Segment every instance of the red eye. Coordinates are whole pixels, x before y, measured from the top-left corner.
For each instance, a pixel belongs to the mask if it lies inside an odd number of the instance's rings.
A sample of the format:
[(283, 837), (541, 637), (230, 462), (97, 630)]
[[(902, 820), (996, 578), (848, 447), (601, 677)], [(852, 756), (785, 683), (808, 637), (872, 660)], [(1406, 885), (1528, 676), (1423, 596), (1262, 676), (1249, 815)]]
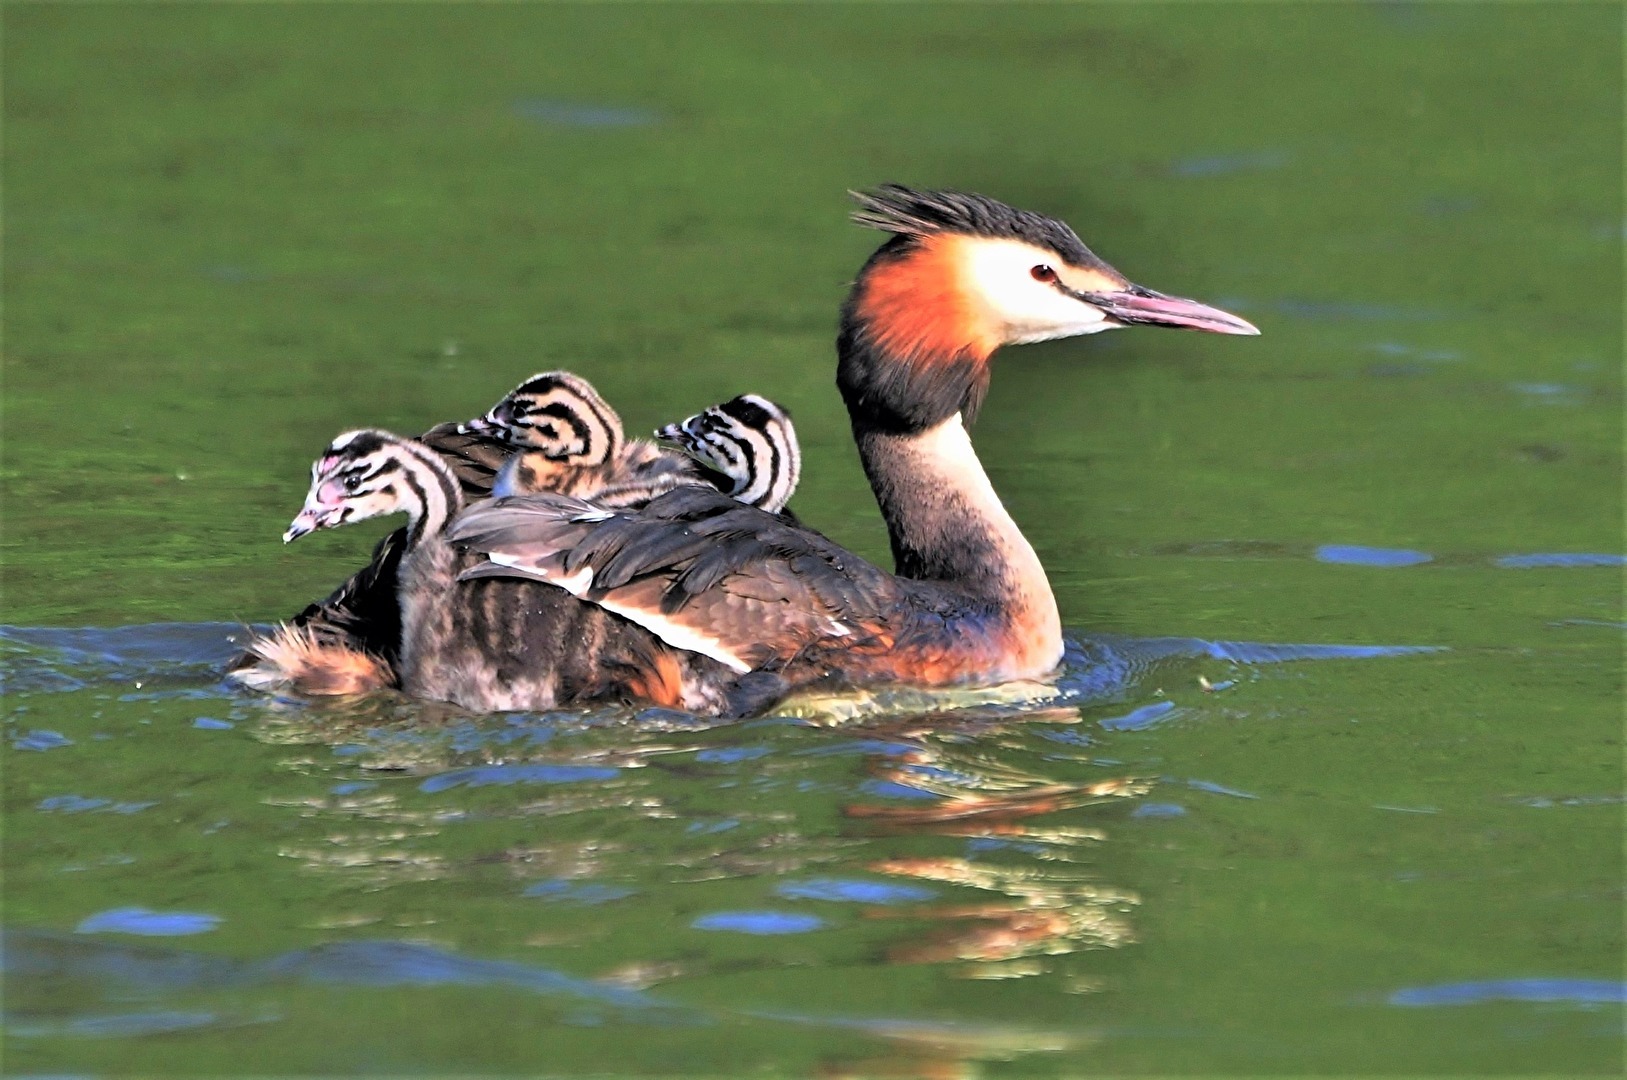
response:
[(1046, 283), (1055, 283), (1058, 279), (1057, 274), (1051, 266), (1044, 264), (1033, 266), (1031, 270), (1031, 275), (1035, 280)]

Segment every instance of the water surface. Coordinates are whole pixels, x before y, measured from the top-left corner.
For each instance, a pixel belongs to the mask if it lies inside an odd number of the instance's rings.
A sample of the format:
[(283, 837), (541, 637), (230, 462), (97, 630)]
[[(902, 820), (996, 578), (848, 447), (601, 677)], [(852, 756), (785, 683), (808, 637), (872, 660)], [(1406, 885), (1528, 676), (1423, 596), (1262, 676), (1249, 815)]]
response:
[[(7, 1070), (18, 1074), (465, 1072), (786, 1074), (1619, 1073), (1622, 1062), (1621, 18), (1613, 5), (523, 6), (175, 6), (10, 5), (4, 10), (5, 218), (4, 1006)], [(240, 694), (219, 679), (245, 632), (319, 596), (366, 556), (370, 526), (278, 545), (314, 455), (336, 431), (369, 424), (407, 432), (479, 412), (529, 371), (566, 366), (591, 378), (638, 431), (750, 389), (790, 405), (806, 445), (801, 516), (875, 559), (887, 551), (832, 385), (835, 306), (876, 237), (843, 225), (842, 190), (886, 180), (970, 188), (1060, 215), (1137, 282), (1231, 307), (1264, 329), (1256, 340), (1136, 330), (1002, 354), (975, 439), (997, 487), (1049, 568), (1071, 636), (1066, 672), (1022, 697), (878, 694), (734, 725), (628, 708), (480, 717), (391, 697), (327, 704)]]

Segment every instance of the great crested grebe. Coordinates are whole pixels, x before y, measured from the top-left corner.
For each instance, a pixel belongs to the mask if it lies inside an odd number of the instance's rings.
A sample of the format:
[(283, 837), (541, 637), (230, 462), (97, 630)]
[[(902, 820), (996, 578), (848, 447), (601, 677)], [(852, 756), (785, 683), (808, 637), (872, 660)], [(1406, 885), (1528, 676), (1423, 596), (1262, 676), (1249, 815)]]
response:
[(800, 447), (789, 412), (774, 402), (755, 394), (744, 394), (656, 431), (656, 438), (677, 444), (687, 453), (721, 475), (725, 482), (718, 485), (729, 497), (772, 513), (782, 512), (799, 484), (801, 464)]
[(478, 711), (549, 708), (559, 704), (606, 700), (646, 701), (703, 712), (730, 715), (756, 707), (756, 697), (730, 698), (741, 680), (711, 659), (674, 649), (637, 626), (535, 581), (458, 581), (458, 573), (477, 561), (446, 544), (445, 529), (465, 506), (460, 482), (442, 458), (419, 442), (376, 430), (357, 430), (338, 435), (314, 464), (306, 503), (283, 537), (290, 542), (317, 529), (334, 528), (380, 515), (406, 513), (408, 521), (393, 585), (400, 612), (400, 643), (394, 665), (401, 689), (415, 697), (446, 701)]
[[(480, 498), (488, 481), (494, 498), (545, 491), (593, 498), (603, 506), (638, 506), (680, 484), (706, 484), (783, 505), (795, 486), (796, 439), (784, 411), (766, 401), (762, 410), (746, 409), (731, 439), (771, 440), (780, 451), (760, 458), (763, 468), (728, 476), (705, 463), (721, 458), (734, 464), (759, 461), (750, 447), (726, 443), (713, 453), (683, 456), (641, 440), (626, 441), (619, 416), (588, 381), (570, 372), (554, 371), (531, 375), (480, 418), (457, 425), (444, 425), (414, 441), (438, 449), (448, 466), (462, 466), (460, 487), (467, 498)], [(407, 542), (404, 531), (384, 538), (374, 565), (352, 582), (352, 601), (384, 595), (389, 604), (375, 604), (368, 617), (352, 618), (340, 625), (309, 615), (255, 636), (230, 677), (258, 691), (290, 689), (309, 695), (350, 695), (399, 685), (401, 624), (394, 577)], [(493, 446), (514, 448), (505, 463)], [(472, 469), (471, 451), (478, 451), (480, 466)]]
[(461, 433), (495, 439), (514, 448), (515, 453), (498, 471), (489, 490), (492, 498), (547, 492), (592, 499), (609, 506), (637, 506), (680, 484), (709, 482), (712, 478), (703, 474), (689, 458), (666, 451), (647, 440), (626, 440), (620, 417), (586, 379), (564, 370), (534, 374), (510, 392), (482, 417), (459, 425)]
[(856, 222), (892, 234), (861, 270), (841, 313), (837, 377), (861, 458), (889, 531), (897, 573), (888, 574), (818, 535), (702, 488), (677, 488), (638, 510), (615, 510), (547, 494), (471, 507), (448, 531), (453, 543), (488, 557), (464, 577), (526, 577), (546, 581), (645, 628), (670, 645), (713, 658), (737, 672), (774, 673), (790, 687), (831, 673), (864, 684), (887, 681), (929, 686), (995, 682), (1046, 675), (1059, 663), (1063, 650), (1058, 609), (1038, 557), (998, 500), (965, 430), (985, 397), (991, 356), (1000, 346), (1075, 336), (1139, 323), (1252, 336), (1257, 328), (1219, 309), (1138, 287), (1089, 251), (1067, 224), (977, 195), (887, 186), (857, 198)]

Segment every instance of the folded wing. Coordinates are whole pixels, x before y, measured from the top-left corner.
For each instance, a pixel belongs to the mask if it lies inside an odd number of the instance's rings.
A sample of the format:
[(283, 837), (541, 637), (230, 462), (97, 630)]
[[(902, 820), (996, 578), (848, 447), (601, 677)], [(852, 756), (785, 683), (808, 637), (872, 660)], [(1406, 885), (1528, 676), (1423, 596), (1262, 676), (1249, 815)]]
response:
[(470, 508), (452, 527), (449, 539), (487, 559), (463, 577), (520, 576), (547, 581), (646, 628), (670, 645), (709, 656), (740, 671), (779, 666), (814, 648), (885, 649), (894, 637), (888, 613), (899, 611), (898, 580), (818, 535), (710, 489), (687, 487), (671, 491), (638, 510), (610, 510), (577, 500), (548, 494), (500, 500)]

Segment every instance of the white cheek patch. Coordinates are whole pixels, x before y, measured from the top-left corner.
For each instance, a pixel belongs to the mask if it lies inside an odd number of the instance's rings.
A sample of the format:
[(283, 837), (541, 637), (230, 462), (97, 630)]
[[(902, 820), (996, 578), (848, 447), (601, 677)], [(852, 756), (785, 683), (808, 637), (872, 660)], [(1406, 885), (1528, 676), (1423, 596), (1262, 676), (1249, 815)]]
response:
[(963, 267), (968, 291), (982, 303), (1002, 332), (1005, 343), (1020, 344), (1097, 332), (1117, 326), (1099, 309), (1064, 294), (1052, 284), (1035, 279), (1032, 274), (1034, 266), (1057, 264), (1057, 254), (1021, 241), (977, 237), (964, 241)]

